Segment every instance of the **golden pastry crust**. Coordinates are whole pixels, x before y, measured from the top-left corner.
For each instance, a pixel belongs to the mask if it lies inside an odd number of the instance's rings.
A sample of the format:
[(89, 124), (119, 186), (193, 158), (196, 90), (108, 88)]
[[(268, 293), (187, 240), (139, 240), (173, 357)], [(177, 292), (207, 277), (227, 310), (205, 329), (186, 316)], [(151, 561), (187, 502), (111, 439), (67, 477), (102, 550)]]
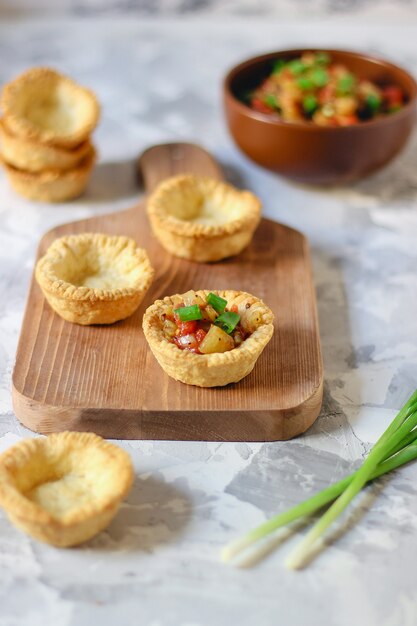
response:
[(10, 448), (0, 456), (0, 503), (4, 508), (9, 518), (17, 527), (39, 540), (58, 547), (66, 547), (79, 544), (89, 539), (108, 526), (131, 487), (134, 475), (130, 457), (124, 450), (91, 433), (63, 432), (43, 438), (26, 439)]
[(36, 67), (25, 72), (12, 81), (6, 84), (1, 95), (1, 102), (7, 126), (15, 135), (29, 140), (33, 140), (51, 145), (69, 148), (78, 145), (87, 139), (97, 124), (99, 117), (100, 111), (98, 102), (93, 92), (79, 85), (69, 78), (52, 69), (44, 67)]
[(110, 324), (130, 316), (137, 308), (142, 301), (153, 280), (154, 271), (145, 250), (137, 247), (134, 240), (126, 237), (101, 234), (84, 233), (84, 234), (65, 236), (54, 241), (45, 254), (37, 263), (35, 275), (45, 297), (52, 308), (65, 320), (83, 325), (98, 324)]
[(60, 171), (69, 170), (76, 168), (78, 164), (92, 152), (92, 144), (88, 139), (80, 144), (72, 148), (63, 148), (55, 146), (50, 146), (36, 141), (30, 140), (15, 136), (5, 124), (4, 120), (0, 120), (0, 132), (1, 154), (4, 161), (18, 169), (25, 170), (29, 172), (40, 172), (51, 169)]
[(147, 211), (154, 234), (165, 249), (176, 256), (199, 262), (211, 262), (239, 254), (250, 242), (261, 217), (261, 203), (255, 195), (248, 191), (241, 191), (228, 184), (206, 177), (200, 177), (189, 175), (183, 175), (166, 179), (150, 196), (147, 203)]
[(15, 192), (24, 197), (30, 200), (45, 202), (63, 202), (76, 198), (85, 190), (92, 170), (94, 165), (96, 154), (94, 148), (90, 146), (89, 152), (79, 165), (70, 170), (62, 171), (54, 169), (37, 172), (31, 172), (22, 170), (15, 167), (3, 160), (3, 165), (10, 183)]
[[(143, 328), (145, 336), (154, 355), (161, 366), (169, 376), (184, 383), (204, 387), (222, 386), (239, 381), (251, 372), (259, 356), (273, 335), (273, 324), (274, 316), (272, 312), (261, 300), (250, 294), (244, 292), (228, 290), (224, 291), (210, 291), (214, 293), (227, 300), (228, 308), (237, 305), (243, 328), (252, 334), (245, 339), (241, 345), (227, 352), (208, 354), (197, 354), (184, 350), (179, 349), (175, 344), (167, 340), (163, 331), (163, 316), (170, 307), (177, 306), (182, 301), (183, 295), (177, 294), (157, 301), (146, 310), (143, 320)], [(209, 290), (201, 290), (195, 292), (205, 300), (210, 292)]]

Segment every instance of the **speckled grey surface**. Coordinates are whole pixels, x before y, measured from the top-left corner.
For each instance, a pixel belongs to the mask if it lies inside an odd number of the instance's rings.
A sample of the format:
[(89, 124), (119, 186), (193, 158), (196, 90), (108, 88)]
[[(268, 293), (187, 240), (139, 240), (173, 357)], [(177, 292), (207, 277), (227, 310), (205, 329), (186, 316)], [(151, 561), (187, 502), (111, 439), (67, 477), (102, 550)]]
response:
[(306, 435), (292, 442), (270, 444), (123, 442), (135, 461), (135, 487), (110, 528), (81, 549), (58, 550), (33, 542), (0, 517), (0, 626), (86, 626), (92, 623), (155, 626), (270, 625), (301, 626), (416, 626), (417, 606), (414, 579), (417, 545), (416, 466), (405, 468), (359, 498), (355, 512), (333, 531), (331, 546), (306, 570), (295, 574), (284, 570), (283, 559), (298, 538), (294, 537), (253, 569), (236, 569), (219, 564), (219, 549), (238, 534), (343, 475), (360, 460), (417, 384), (416, 310), (417, 306), (417, 142), (413, 140), (403, 155), (381, 173), (346, 189), (314, 189), (292, 185), (249, 163), (232, 145), (221, 114), (220, 81), (226, 69), (238, 60), (259, 51), (303, 44), (315, 46), (336, 45), (382, 53), (414, 70), (417, 62), (415, 25), (351, 25), (323, 20), (315, 24), (249, 20), (175, 21), (117, 20), (68, 20), (4, 21), (0, 26), (0, 79), (1, 83), (32, 64), (53, 64), (96, 90), (103, 105), (103, 118), (95, 137), (101, 158), (86, 195), (72, 204), (52, 206), (30, 203), (15, 196), (0, 173), (0, 446), (2, 450), (29, 433), (17, 423), (11, 408), (10, 379), (36, 244), (43, 232), (55, 224), (130, 206), (141, 192), (134, 176), (134, 158), (154, 142), (182, 139), (202, 142), (222, 162), (231, 180), (256, 192), (263, 199), (265, 215), (303, 230), (311, 240), (326, 378), (325, 400), (320, 418)]
[(0, 7), (0, 14), (17, 15), (37, 15), (42, 14), (90, 16), (109, 15), (164, 16), (193, 16), (216, 17), (221, 16), (262, 17), (283, 19), (288, 18), (292, 19), (321, 18), (329, 16), (339, 16), (356, 20), (356, 18), (394, 20), (411, 19), (417, 15), (417, 2), (413, 0), (34, 0), (2, 0)]

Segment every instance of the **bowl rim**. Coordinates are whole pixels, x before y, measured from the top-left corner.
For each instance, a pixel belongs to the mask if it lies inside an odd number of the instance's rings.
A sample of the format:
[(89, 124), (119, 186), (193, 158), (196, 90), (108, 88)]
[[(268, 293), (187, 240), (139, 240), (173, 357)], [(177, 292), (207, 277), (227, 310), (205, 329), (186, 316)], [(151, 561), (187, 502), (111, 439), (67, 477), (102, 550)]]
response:
[[(232, 67), (227, 73), (223, 81), (223, 93), (241, 113), (252, 119), (278, 127), (303, 129), (308, 132), (317, 131), (327, 133), (360, 132), (361, 128), (377, 127), (386, 124), (405, 116), (416, 106), (417, 98), (417, 83), (415, 78), (404, 68), (391, 62), (380, 56), (341, 48), (320, 48), (313, 46), (311, 47), (284, 49), (265, 53), (245, 59)], [(232, 91), (231, 86), (232, 81), (242, 70), (255, 63), (269, 60), (279, 56), (316, 52), (325, 52), (330, 54), (341, 53), (383, 66), (389, 70), (399, 71), (410, 84), (411, 91), (409, 100), (402, 109), (393, 114), (372, 120), (363, 121), (357, 124), (347, 126), (327, 127), (308, 122), (291, 122), (273, 118), (267, 113), (263, 113), (253, 110), (238, 99)]]

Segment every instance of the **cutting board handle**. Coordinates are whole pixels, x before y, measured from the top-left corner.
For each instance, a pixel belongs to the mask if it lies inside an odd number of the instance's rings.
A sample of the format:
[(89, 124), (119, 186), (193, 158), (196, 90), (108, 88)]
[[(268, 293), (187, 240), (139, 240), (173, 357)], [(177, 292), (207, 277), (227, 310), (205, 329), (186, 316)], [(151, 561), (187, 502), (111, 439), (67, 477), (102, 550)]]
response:
[(220, 167), (213, 157), (204, 149), (197, 145), (189, 143), (167, 143), (153, 146), (145, 151), (138, 160), (139, 170), (143, 180), (146, 192), (149, 193), (153, 191), (157, 185), (165, 179), (169, 177), (185, 173), (206, 176), (222, 180), (224, 177)]

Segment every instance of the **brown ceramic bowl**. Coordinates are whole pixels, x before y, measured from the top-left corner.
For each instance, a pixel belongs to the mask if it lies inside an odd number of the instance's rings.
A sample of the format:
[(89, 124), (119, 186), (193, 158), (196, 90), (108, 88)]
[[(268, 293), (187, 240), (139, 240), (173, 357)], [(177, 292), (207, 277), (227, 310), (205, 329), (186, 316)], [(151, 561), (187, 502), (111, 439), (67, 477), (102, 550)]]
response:
[(392, 83), (401, 87), (407, 96), (407, 103), (400, 111), (374, 120), (361, 122), (356, 125), (341, 127), (323, 127), (310, 122), (290, 123), (273, 118), (267, 114), (256, 112), (241, 101), (241, 95), (256, 87), (270, 73), (273, 61), (281, 57), (287, 59), (298, 57), (309, 48), (274, 52), (250, 59), (233, 68), (226, 77), (224, 83), (224, 104), (229, 129), (236, 143), (245, 154), (260, 165), (295, 181), (312, 184), (340, 184), (358, 179), (384, 166), (403, 148), (411, 133), (414, 124), (417, 93), (417, 84), (409, 73), (397, 66), (384, 60), (353, 52), (337, 50), (326, 50), (336, 62), (344, 64), (356, 75), (377, 83)]

